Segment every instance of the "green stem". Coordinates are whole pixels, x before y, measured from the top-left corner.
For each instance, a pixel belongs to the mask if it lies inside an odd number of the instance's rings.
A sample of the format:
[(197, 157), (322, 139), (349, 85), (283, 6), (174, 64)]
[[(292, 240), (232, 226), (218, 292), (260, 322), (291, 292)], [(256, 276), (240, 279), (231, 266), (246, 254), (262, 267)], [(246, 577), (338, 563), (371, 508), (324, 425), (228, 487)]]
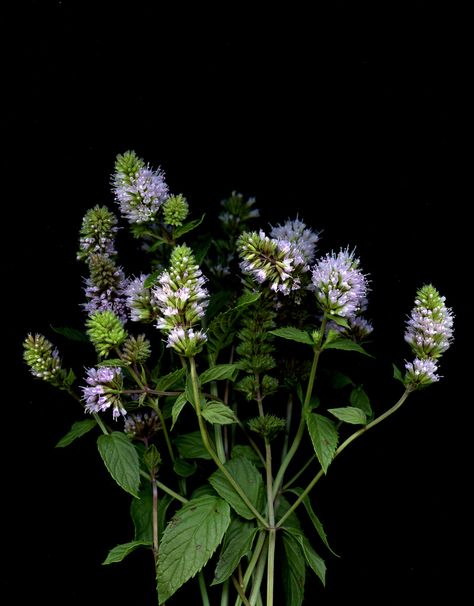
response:
[(304, 472), (309, 466), (316, 458), (316, 456), (312, 455), (295, 475), (286, 482), (283, 486), (281, 490), (284, 491), (292, 485)]
[(159, 550), (158, 527), (158, 490), (157, 485), (156, 478), (153, 477), (151, 481), (152, 485), (153, 505), (152, 515), (153, 529), (153, 550), (155, 558), (155, 564), (156, 566)]
[(109, 433), (103, 422), (98, 413), (93, 413), (93, 416), (100, 428), (103, 433), (103, 434), (108, 435)]
[(242, 603), (246, 606), (250, 606), (250, 603), (245, 595), (245, 594), (242, 587), (239, 583), (239, 581), (234, 577), (236, 576), (232, 575), (232, 580), (235, 587), (238, 593), (238, 596), (236, 604), (238, 604)]
[(264, 546), (262, 550), (258, 561), (253, 580), (252, 589), (249, 600), (251, 606), (255, 606), (260, 595), (260, 591), (263, 577), (267, 561), (268, 541), (265, 541)]
[(269, 525), (269, 535), (267, 561), (267, 595), (266, 600), (267, 606), (273, 606), (274, 575), (275, 553), (276, 539), (274, 501), (273, 494), (272, 461), (271, 446), (269, 440), (265, 437), (266, 465), (265, 464), (266, 471), (267, 502)]
[(281, 457), (281, 464), (284, 460), (288, 451), (289, 438), (291, 423), (293, 408), (293, 394), (290, 393), (287, 403), (286, 418), (286, 424), (284, 440), (282, 448)]
[(266, 521), (261, 515), (251, 502), (243, 490), (221, 461), (211, 445), (204, 420), (202, 416), (200, 401), (201, 396), (196, 367), (195, 358), (190, 356), (190, 365), (194, 399), (195, 401), (195, 408), (202, 440), (205, 448), (215, 463), (250, 510), (258, 520), (264, 527), (269, 527)]
[(203, 606), (210, 606), (210, 603), (207, 590), (203, 572), (201, 570), (198, 574), (198, 578), (200, 591), (201, 595), (202, 603)]
[(229, 579), (226, 579), (223, 584), (222, 589), (220, 606), (228, 606), (229, 602)]
[[(184, 504), (188, 502), (188, 499), (187, 499), (164, 484), (157, 479), (155, 479), (156, 484), (158, 488), (159, 488), (177, 500)], [(151, 481), (151, 476), (145, 471), (140, 469), (140, 475), (149, 481)]]
[[(335, 453), (333, 458), (337, 457), (350, 443), (387, 418), (399, 409), (405, 401), (413, 389), (407, 388), (395, 405), (368, 424), (352, 434), (339, 446)], [(301, 494), (277, 523), (275, 528), (280, 528), (285, 521), (291, 514), (301, 503), (324, 474), (322, 468), (314, 477)]]

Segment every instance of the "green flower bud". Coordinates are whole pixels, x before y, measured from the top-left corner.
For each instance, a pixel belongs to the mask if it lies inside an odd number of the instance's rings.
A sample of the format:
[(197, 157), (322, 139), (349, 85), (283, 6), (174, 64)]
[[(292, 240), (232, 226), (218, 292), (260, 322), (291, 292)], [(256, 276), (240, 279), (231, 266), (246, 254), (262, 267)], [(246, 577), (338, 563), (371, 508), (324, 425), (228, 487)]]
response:
[(144, 363), (151, 356), (151, 344), (144, 334), (141, 334), (136, 337), (134, 336), (129, 336), (125, 342), (122, 349), (122, 355), (123, 359), (131, 363)]
[(173, 226), (181, 226), (183, 222), (187, 217), (189, 212), (189, 206), (186, 200), (182, 194), (170, 196), (164, 203), (163, 206), (164, 222)]
[(131, 183), (131, 178), (135, 177), (139, 170), (145, 167), (145, 162), (140, 158), (137, 155), (132, 149), (122, 154), (117, 155), (115, 163), (115, 169), (116, 173), (120, 173), (122, 180), (126, 181), (129, 186)]
[(90, 316), (86, 324), (88, 328), (87, 333), (95, 348), (100, 357), (106, 357), (112, 348), (120, 346), (127, 339), (127, 334), (119, 318), (112, 312), (107, 310), (102, 312), (96, 312)]
[(33, 335), (29, 334), (24, 341), (24, 352), (23, 356), (25, 361), (30, 368), (31, 373), (36, 377), (41, 379), (61, 389), (69, 389), (74, 381), (75, 376), (72, 370), (67, 371), (62, 368), (62, 364), (58, 351), (49, 340), (40, 334)]
[(80, 249), (77, 254), (77, 260), (89, 260), (91, 255), (113, 256), (117, 253), (114, 247), (114, 240), (115, 234), (118, 230), (116, 216), (105, 207), (96, 205), (94, 208), (88, 210), (84, 216), (80, 233)]
[(248, 422), (248, 426), (251, 431), (255, 432), (264, 438), (270, 441), (274, 439), (277, 435), (279, 433), (285, 430), (286, 426), (286, 421), (283, 419), (271, 414), (267, 414), (262, 417), (251, 418)]

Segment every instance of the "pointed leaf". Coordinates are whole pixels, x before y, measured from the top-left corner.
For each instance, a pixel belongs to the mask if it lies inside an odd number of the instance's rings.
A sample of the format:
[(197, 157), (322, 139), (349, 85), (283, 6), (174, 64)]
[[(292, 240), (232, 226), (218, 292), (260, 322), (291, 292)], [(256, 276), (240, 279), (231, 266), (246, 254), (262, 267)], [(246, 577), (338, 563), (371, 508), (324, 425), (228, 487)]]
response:
[(173, 236), (176, 239), (189, 232), (199, 226), (203, 221), (205, 217), (204, 213), (200, 219), (193, 220), (181, 226), (174, 230)]
[(231, 453), (231, 458), (243, 457), (249, 460), (258, 467), (262, 467), (263, 465), (262, 461), (258, 455), (252, 447), (245, 445), (237, 444), (233, 446)]
[(172, 423), (171, 430), (173, 429), (181, 412), (185, 405), (188, 401), (185, 393), (181, 393), (176, 399), (173, 405), (172, 410)]
[(236, 364), (219, 364), (208, 369), (201, 374), (199, 378), (201, 385), (203, 385), (209, 382), (217, 380), (229, 380), (234, 381), (237, 375), (239, 370)]
[(97, 366), (102, 367), (125, 367), (130, 366), (130, 362), (123, 360), (119, 358), (114, 358), (110, 359), (104, 360), (98, 363)]
[(238, 299), (233, 309), (234, 310), (238, 310), (254, 303), (261, 297), (261, 292), (244, 292)]
[(333, 422), (325, 417), (316, 413), (309, 413), (306, 417), (307, 426), (315, 452), (325, 474), (333, 458), (337, 447), (338, 439), (338, 434)]
[(178, 458), (174, 460), (173, 469), (178, 476), (186, 478), (191, 476), (197, 471), (197, 467), (196, 462), (190, 463), (184, 459)]
[(195, 459), (193, 458), (211, 459), (211, 457), (203, 445), (201, 435), (199, 431), (183, 434), (175, 438), (173, 441), (176, 446), (181, 457)]
[(344, 407), (328, 409), (328, 411), (341, 421), (351, 424), (360, 425), (367, 425), (367, 417), (364, 411), (358, 408), (350, 406), (348, 407)]
[(94, 428), (98, 424), (94, 419), (85, 419), (87, 420), (79, 421), (74, 423), (69, 431), (64, 437), (60, 439), (56, 445), (56, 448), (61, 448), (65, 447), (69, 445), (78, 438), (84, 435)]
[[(331, 548), (328, 542), (327, 536), (324, 530), (323, 526), (321, 522), (315, 513), (312, 507), (311, 502), (308, 495), (305, 496), (302, 502), (311, 521), (319, 536), (326, 547), (337, 557), (339, 557)], [(288, 489), (288, 491), (298, 496), (302, 495), (303, 489), (299, 488), (294, 488), (292, 489)]]
[(402, 374), (399, 368), (393, 363), (392, 365), (393, 367), (393, 377), (397, 380), (404, 384), (404, 379)]
[(349, 339), (335, 339), (325, 343), (322, 348), (323, 350), (330, 349), (335, 349), (349, 351), (354, 351), (360, 353), (369, 357), (373, 357), (372, 355), (365, 351), (365, 349), (360, 345)]
[(70, 340), (78, 342), (85, 342), (90, 343), (89, 338), (85, 332), (74, 328), (68, 327), (57, 327), (51, 326), (52, 330), (57, 333), (65, 337)]
[(175, 371), (161, 377), (157, 381), (155, 387), (156, 391), (167, 391), (179, 384), (181, 387), (184, 383), (184, 379), (186, 374), (185, 368), (180, 369)]
[(332, 371), (330, 375), (331, 385), (336, 389), (341, 389), (348, 385), (354, 385), (352, 379), (343, 373), (339, 371)]
[(306, 572), (305, 567), (305, 560), (301, 546), (297, 539), (287, 532), (285, 528), (281, 535), (284, 550), (283, 567), (283, 586), (286, 599), (285, 603), (289, 606), (299, 606), (303, 603)]
[(310, 335), (306, 332), (302, 330), (298, 329), (294, 327), (284, 327), (274, 330), (268, 332), (273, 335), (286, 339), (295, 341), (313, 346), (314, 346), (314, 342)]
[(144, 546), (149, 547), (152, 543), (145, 541), (134, 541), (127, 543), (118, 545), (112, 549), (110, 551), (106, 559), (102, 564), (107, 565), (113, 563), (121, 562), (125, 557), (134, 551), (138, 548)]
[(123, 432), (112, 432), (111, 434), (99, 436), (97, 442), (98, 450), (109, 472), (113, 478), (124, 490), (137, 497), (140, 481), (140, 476), (139, 459), (137, 451), (131, 442)]
[(301, 530), (293, 528), (284, 528), (284, 531), (298, 542), (301, 548), (304, 559), (306, 562), (312, 569), (325, 586), (325, 579), (326, 567), (324, 561), (316, 552), (312, 547), (308, 540), (304, 535)]
[[(238, 457), (230, 460), (225, 463), (225, 467), (239, 485), (254, 507), (259, 511), (262, 509), (264, 501), (264, 490), (263, 481), (261, 475), (254, 464), (247, 459), (242, 457)], [(253, 513), (239, 495), (221, 470), (218, 470), (210, 476), (209, 481), (218, 494), (227, 501), (236, 512), (244, 518), (249, 520), (255, 517)]]
[(373, 412), (370, 404), (370, 400), (367, 394), (361, 386), (356, 386), (351, 392), (350, 396), (350, 400), (351, 406), (361, 409), (369, 417), (373, 417)]
[(202, 415), (209, 423), (223, 425), (231, 424), (236, 422), (236, 418), (232, 409), (228, 406), (220, 402), (214, 401), (206, 403), (202, 410)]
[(161, 541), (157, 569), (157, 587), (159, 598), (159, 604), (163, 604), (185, 583), (203, 568), (220, 543), (230, 523), (230, 509), (228, 503), (216, 496), (203, 496), (191, 500), (182, 507), (174, 516), (166, 528)]
[(146, 483), (146, 488), (142, 488), (139, 493), (139, 498), (133, 498), (131, 503), (130, 510), (131, 517), (134, 525), (135, 530), (134, 541), (144, 541), (151, 544), (153, 541), (153, 501), (150, 483)]
[(219, 559), (216, 568), (214, 578), (211, 585), (215, 585), (223, 582), (230, 577), (238, 565), (242, 557), (250, 552), (254, 538), (258, 530), (252, 522), (244, 521), (237, 517), (233, 518), (225, 535)]

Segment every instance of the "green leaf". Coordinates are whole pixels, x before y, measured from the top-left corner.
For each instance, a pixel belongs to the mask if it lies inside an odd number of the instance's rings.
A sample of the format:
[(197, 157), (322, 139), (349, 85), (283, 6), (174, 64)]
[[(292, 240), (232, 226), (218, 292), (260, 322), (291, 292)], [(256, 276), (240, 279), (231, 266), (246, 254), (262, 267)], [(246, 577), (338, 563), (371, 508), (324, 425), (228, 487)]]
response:
[(335, 370), (330, 372), (330, 378), (332, 386), (336, 389), (341, 389), (348, 385), (354, 385), (352, 379), (343, 373), (339, 371)]
[(157, 381), (154, 388), (158, 391), (167, 391), (174, 387), (178, 385), (182, 387), (184, 383), (186, 372), (184, 368), (175, 371), (161, 377)]
[[(323, 526), (321, 522), (315, 513), (312, 507), (311, 502), (307, 494), (303, 499), (302, 503), (305, 508), (308, 515), (314, 527), (325, 546), (337, 557), (339, 557), (331, 548), (328, 542), (327, 536), (324, 530)], [(291, 489), (287, 491), (299, 496), (303, 493), (303, 489), (299, 488), (295, 488)]]
[(97, 366), (102, 367), (125, 367), (130, 366), (130, 362), (123, 360), (119, 358), (112, 358), (114, 359), (110, 359), (104, 360), (98, 363)]
[(393, 377), (397, 380), (404, 384), (404, 379), (402, 374), (399, 368), (393, 363), (392, 365), (393, 367)]
[(258, 467), (262, 467), (263, 465), (262, 461), (258, 455), (252, 447), (245, 445), (237, 444), (233, 446), (231, 453), (231, 458), (243, 457), (249, 460)]
[[(225, 463), (225, 467), (239, 485), (254, 507), (260, 512), (263, 506), (264, 500), (264, 490), (263, 481), (261, 475), (254, 464), (247, 459), (242, 457), (231, 459)], [(253, 513), (239, 495), (221, 470), (218, 470), (209, 477), (209, 482), (219, 495), (226, 500), (236, 512), (244, 518), (249, 520), (255, 517)]]
[(356, 407), (350, 406), (348, 407), (344, 407), (328, 409), (328, 411), (332, 414), (338, 419), (345, 422), (350, 424), (361, 425), (367, 425), (367, 417), (364, 411)]
[(365, 351), (365, 349), (360, 345), (349, 339), (337, 338), (339, 339), (330, 340), (329, 342), (325, 342), (322, 348), (324, 350), (330, 349), (334, 349), (348, 351), (354, 351), (360, 353), (369, 357), (373, 357), (372, 355)]
[(65, 337), (70, 340), (78, 342), (85, 342), (89, 343), (90, 342), (87, 334), (83, 331), (69, 327), (57, 327), (51, 326), (52, 330), (57, 333)]
[(144, 288), (149, 288), (153, 287), (158, 277), (162, 272), (162, 270), (157, 270), (148, 276), (145, 280), (143, 284)]
[(197, 243), (193, 246), (193, 251), (195, 259), (197, 265), (201, 266), (210, 248), (212, 242), (210, 238), (206, 237), (204, 239)]
[(109, 472), (113, 478), (124, 490), (137, 497), (140, 481), (140, 474), (139, 459), (137, 451), (131, 442), (123, 432), (112, 432), (111, 434), (98, 436), (97, 444), (99, 452)]
[(261, 292), (244, 292), (237, 300), (233, 310), (239, 310), (242, 308), (252, 304), (256, 302), (261, 296)]
[(178, 476), (186, 478), (191, 476), (197, 471), (197, 467), (196, 462), (190, 463), (184, 459), (178, 458), (174, 460), (173, 469)]
[(274, 330), (268, 332), (273, 335), (286, 339), (296, 341), (301, 343), (308, 344), (314, 346), (314, 342), (310, 335), (306, 332), (302, 330), (298, 329), (294, 327), (285, 327)]
[(209, 382), (219, 380), (229, 380), (234, 381), (237, 375), (239, 370), (236, 364), (219, 364), (208, 369), (202, 373), (199, 377), (201, 385), (203, 385)]
[(205, 404), (202, 409), (202, 415), (209, 423), (223, 425), (231, 424), (236, 422), (235, 414), (229, 406), (217, 401), (210, 401)]
[(225, 535), (219, 559), (216, 566), (214, 577), (211, 585), (216, 585), (221, 583), (228, 579), (237, 567), (242, 557), (250, 552), (257, 530), (254, 524), (248, 521), (244, 521), (237, 517), (233, 517)]
[(106, 559), (102, 564), (106, 565), (120, 562), (127, 556), (138, 548), (144, 546), (148, 547), (152, 543), (145, 541), (134, 541), (118, 545), (112, 549), (111, 549)]
[(198, 227), (203, 221), (205, 217), (204, 213), (201, 218), (193, 220), (179, 227), (174, 231), (173, 235), (174, 239), (176, 239)]
[(308, 413), (306, 417), (307, 426), (315, 452), (325, 474), (333, 458), (337, 447), (338, 439), (338, 434), (333, 422), (325, 417), (316, 413)]
[(193, 458), (211, 459), (211, 457), (203, 445), (201, 435), (199, 431), (188, 433), (177, 436), (173, 441), (177, 448), (178, 452), (181, 457), (195, 459)]
[(173, 429), (181, 412), (185, 405), (188, 401), (185, 393), (181, 393), (176, 399), (173, 405), (172, 410), (172, 423), (171, 430)]
[(59, 441), (56, 445), (56, 448), (61, 448), (65, 447), (69, 445), (78, 438), (84, 435), (94, 428), (98, 423), (93, 419), (86, 419), (86, 420), (75, 422), (72, 426), (68, 433), (62, 438)]
[(350, 328), (350, 326), (347, 320), (344, 318), (340, 316), (335, 315), (330, 318), (335, 324), (348, 329)]
[(286, 599), (285, 603), (289, 606), (301, 606), (304, 598), (305, 576), (306, 578), (305, 560), (301, 546), (298, 540), (286, 531), (281, 534), (284, 552), (283, 565), (283, 586)]
[(284, 531), (299, 543), (304, 559), (325, 586), (325, 580), (326, 568), (324, 560), (318, 555), (302, 532), (301, 530), (293, 528), (284, 528)]
[(159, 496), (158, 507), (158, 535), (160, 543), (161, 539), (166, 526), (166, 517), (169, 506), (174, 500), (171, 496), (165, 493), (161, 493)]
[(134, 541), (143, 541), (151, 544), (153, 541), (153, 501), (150, 483), (146, 483), (146, 488), (142, 488), (139, 492), (139, 498), (133, 498), (130, 507), (130, 514), (135, 528)]
[(351, 406), (358, 408), (365, 412), (366, 416), (370, 418), (374, 415), (370, 404), (370, 400), (367, 394), (361, 386), (357, 386), (351, 391), (350, 398), (350, 402)]
[(174, 516), (164, 531), (160, 546), (157, 568), (157, 587), (159, 599), (159, 604), (163, 604), (185, 583), (203, 568), (219, 545), (230, 523), (230, 509), (228, 503), (216, 496), (203, 496), (191, 500), (182, 507)]

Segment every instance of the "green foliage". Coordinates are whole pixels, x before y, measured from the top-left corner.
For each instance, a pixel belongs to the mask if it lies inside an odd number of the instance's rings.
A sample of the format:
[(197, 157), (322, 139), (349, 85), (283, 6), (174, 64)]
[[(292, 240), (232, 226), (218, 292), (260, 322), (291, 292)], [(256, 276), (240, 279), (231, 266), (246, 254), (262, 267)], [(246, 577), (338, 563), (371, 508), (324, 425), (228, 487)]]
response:
[(255, 537), (257, 533), (257, 529), (252, 522), (242, 520), (238, 517), (233, 517), (224, 537), (219, 559), (217, 563), (212, 584), (215, 585), (222, 583), (229, 578), (237, 567), (241, 559), (251, 551), (252, 545)]
[(317, 413), (309, 413), (306, 417), (306, 423), (316, 455), (324, 472), (327, 473), (328, 468), (334, 456), (337, 447), (338, 439), (338, 433), (333, 422), (327, 418)]
[(298, 540), (285, 530), (281, 535), (283, 547), (283, 585), (287, 606), (301, 606), (303, 602), (306, 576), (305, 564), (305, 560), (301, 546)]
[(93, 419), (85, 419), (85, 420), (76, 422), (74, 423), (68, 433), (56, 444), (56, 448), (62, 448), (67, 446), (77, 439), (81, 437), (92, 430), (98, 423)]
[(200, 432), (194, 432), (178, 435), (173, 441), (181, 457), (195, 459), (193, 458), (211, 459), (211, 457), (203, 445)]
[(330, 349), (334, 349), (348, 351), (352, 351), (360, 353), (369, 357), (373, 357), (360, 345), (349, 339), (339, 338), (335, 338), (324, 343), (323, 348), (325, 350)]
[(209, 423), (221, 425), (226, 425), (236, 423), (236, 418), (234, 413), (230, 407), (218, 401), (209, 401), (202, 408), (202, 415)]
[(350, 424), (361, 425), (367, 425), (367, 417), (365, 412), (359, 408), (354, 407), (350, 406), (351, 407), (342, 407), (338, 408), (328, 409), (328, 411), (332, 414), (338, 419), (342, 421)]
[(148, 547), (151, 545), (149, 542), (143, 541), (134, 541), (118, 545), (112, 549), (110, 551), (106, 559), (103, 563), (103, 565), (106, 565), (120, 562), (127, 556), (138, 548), (143, 546)]
[(125, 434), (120, 432), (113, 432), (110, 434), (98, 436), (97, 444), (100, 455), (110, 474), (117, 484), (133, 496), (138, 497), (138, 493), (140, 481), (140, 474), (139, 459), (137, 451)]
[(174, 516), (166, 528), (161, 541), (157, 569), (157, 587), (159, 599), (159, 604), (163, 604), (188, 580), (201, 570), (218, 547), (230, 523), (230, 509), (227, 503), (217, 496), (204, 496), (189, 500)]
[(306, 332), (297, 328), (288, 326), (280, 328), (270, 331), (270, 334), (289, 340), (314, 346), (314, 342), (312, 337)]
[(201, 385), (205, 384), (212, 381), (223, 380), (229, 380), (234, 381), (238, 372), (238, 367), (234, 364), (219, 364), (210, 368), (202, 373), (199, 378)]
[(138, 496), (133, 498), (130, 507), (130, 513), (134, 526), (134, 540), (151, 544), (153, 540), (153, 502), (151, 488), (150, 484), (148, 483), (140, 489)]

